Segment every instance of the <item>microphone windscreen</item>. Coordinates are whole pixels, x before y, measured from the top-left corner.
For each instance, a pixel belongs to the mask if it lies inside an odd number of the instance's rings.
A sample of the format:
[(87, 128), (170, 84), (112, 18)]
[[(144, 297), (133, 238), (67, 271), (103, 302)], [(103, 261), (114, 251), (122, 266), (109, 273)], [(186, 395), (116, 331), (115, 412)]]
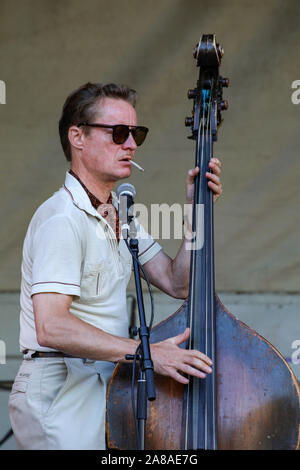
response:
[(136, 191), (133, 185), (128, 183), (123, 183), (117, 188), (116, 193), (118, 199), (119, 199), (121, 195), (129, 195), (133, 198), (135, 198), (136, 194)]

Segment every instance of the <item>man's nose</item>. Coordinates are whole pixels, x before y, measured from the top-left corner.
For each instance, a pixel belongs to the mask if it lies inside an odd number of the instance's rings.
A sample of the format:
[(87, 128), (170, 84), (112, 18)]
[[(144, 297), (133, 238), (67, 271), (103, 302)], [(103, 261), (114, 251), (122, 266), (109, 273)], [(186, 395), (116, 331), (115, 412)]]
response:
[(123, 143), (122, 147), (126, 149), (131, 148), (129, 149), (135, 150), (137, 147), (137, 145), (133, 137), (131, 132), (130, 132), (128, 137), (127, 140)]

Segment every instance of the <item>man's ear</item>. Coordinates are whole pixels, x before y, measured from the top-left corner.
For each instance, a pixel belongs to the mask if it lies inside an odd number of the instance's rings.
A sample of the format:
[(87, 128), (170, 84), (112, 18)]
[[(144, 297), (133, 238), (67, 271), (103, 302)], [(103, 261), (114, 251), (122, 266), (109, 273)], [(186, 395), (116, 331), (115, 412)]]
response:
[(70, 127), (68, 132), (68, 136), (70, 143), (70, 145), (78, 149), (78, 150), (82, 150), (83, 149), (84, 139), (85, 136), (82, 128), (77, 127), (77, 126), (74, 125)]

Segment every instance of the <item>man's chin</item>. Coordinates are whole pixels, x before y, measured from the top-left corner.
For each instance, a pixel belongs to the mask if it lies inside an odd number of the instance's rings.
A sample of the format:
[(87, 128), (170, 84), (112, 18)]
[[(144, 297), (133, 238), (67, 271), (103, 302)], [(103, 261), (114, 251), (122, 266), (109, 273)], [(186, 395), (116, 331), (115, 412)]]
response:
[(116, 180), (117, 182), (117, 180), (129, 178), (131, 175), (131, 167), (127, 169), (123, 169), (123, 170), (119, 172), (119, 176)]

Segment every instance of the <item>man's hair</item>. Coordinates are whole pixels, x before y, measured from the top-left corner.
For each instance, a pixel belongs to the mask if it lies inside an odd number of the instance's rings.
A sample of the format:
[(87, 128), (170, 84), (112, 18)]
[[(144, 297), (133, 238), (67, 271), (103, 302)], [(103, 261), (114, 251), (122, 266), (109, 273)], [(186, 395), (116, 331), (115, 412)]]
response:
[[(92, 121), (96, 113), (96, 105), (101, 99), (106, 97), (125, 100), (135, 107), (137, 98), (137, 94), (135, 90), (131, 89), (125, 85), (117, 85), (113, 83), (105, 84), (87, 82), (71, 93), (67, 98), (63, 106), (62, 113), (59, 123), (59, 133), (62, 146), (67, 160), (71, 162), (71, 149), (68, 134), (69, 128), (73, 125), (77, 125), (82, 122), (87, 122)], [(87, 134), (91, 131), (88, 127), (83, 130)]]

